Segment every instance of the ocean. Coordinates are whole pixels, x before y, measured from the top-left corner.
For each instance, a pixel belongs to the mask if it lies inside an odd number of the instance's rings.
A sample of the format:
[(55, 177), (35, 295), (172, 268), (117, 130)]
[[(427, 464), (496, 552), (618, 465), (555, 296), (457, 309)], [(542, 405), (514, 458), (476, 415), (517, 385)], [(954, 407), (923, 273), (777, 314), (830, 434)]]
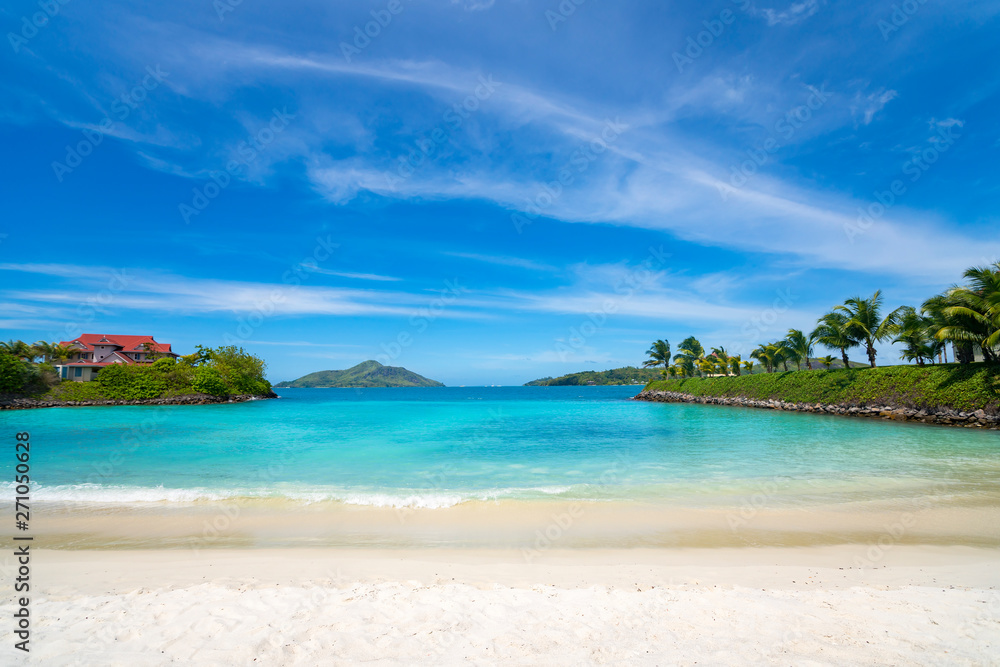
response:
[[(54, 408), (0, 413), (2, 432), (31, 432), (32, 500), (42, 513), (69, 521), (61, 530), (69, 535), (73, 516), (101, 517), (116, 512), (162, 516), (166, 512), (201, 512), (228, 502), (260, 512), (317, 516), (316, 511), (379, 508), (446, 515), (462, 507), (541, 508), (581, 503), (590, 508), (633, 507), (630, 518), (646, 513), (651, 519), (631, 537), (663, 532), (662, 517), (669, 515), (683, 522), (699, 511), (754, 516), (764, 505), (770, 512), (832, 512), (873, 508), (884, 513), (931, 506), (973, 508), (996, 503), (1000, 488), (1000, 436), (997, 432), (740, 408), (629, 401), (641, 387), (465, 387), (397, 389), (280, 389), (281, 399), (219, 405)], [(0, 461), (13, 498), (14, 454)]]

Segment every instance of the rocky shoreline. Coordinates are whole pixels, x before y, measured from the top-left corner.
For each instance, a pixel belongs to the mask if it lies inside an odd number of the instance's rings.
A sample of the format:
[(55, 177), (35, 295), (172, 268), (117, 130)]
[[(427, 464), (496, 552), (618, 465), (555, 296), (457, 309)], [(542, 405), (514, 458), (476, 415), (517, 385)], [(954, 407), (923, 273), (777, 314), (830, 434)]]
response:
[(152, 399), (134, 400), (95, 400), (73, 401), (50, 400), (19, 396), (0, 396), (0, 410), (30, 409), (56, 407), (111, 406), (123, 406), (194, 405), (231, 403), (236, 403), (280, 397), (272, 392), (268, 395), (238, 395), (218, 397), (206, 394), (196, 394)]
[(826, 404), (819, 403), (813, 404), (794, 403), (774, 399), (766, 400), (758, 400), (741, 397), (705, 397), (688, 394), (658, 390), (651, 391), (643, 390), (631, 400), (676, 403), (692, 403), (827, 414), (901, 421), (913, 421), (922, 423), (973, 428), (1000, 429), (1000, 414), (995, 413), (991, 414), (983, 410), (967, 412), (940, 407), (931, 409), (920, 409), (896, 406), (869, 406)]

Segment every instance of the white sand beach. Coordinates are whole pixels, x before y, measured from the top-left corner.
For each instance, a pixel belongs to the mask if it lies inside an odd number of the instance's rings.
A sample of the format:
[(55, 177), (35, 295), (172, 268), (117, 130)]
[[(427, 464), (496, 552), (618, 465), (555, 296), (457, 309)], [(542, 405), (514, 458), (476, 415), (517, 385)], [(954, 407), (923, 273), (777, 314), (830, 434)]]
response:
[(1000, 551), (960, 546), (892, 546), (863, 567), (864, 544), (800, 548), (551, 550), (528, 564), (517, 551), (311, 549), (38, 551), (34, 558), (32, 662), (48, 665), (137, 665), (500, 664), (536, 665), (627, 664), (991, 665), (1000, 662)]

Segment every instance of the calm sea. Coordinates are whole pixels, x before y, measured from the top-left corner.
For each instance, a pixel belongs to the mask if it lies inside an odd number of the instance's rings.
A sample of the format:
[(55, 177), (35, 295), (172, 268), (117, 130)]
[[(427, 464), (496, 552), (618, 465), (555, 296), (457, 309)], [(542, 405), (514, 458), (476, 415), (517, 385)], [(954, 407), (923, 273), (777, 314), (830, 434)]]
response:
[[(348, 389), (283, 389), (281, 399), (207, 406), (65, 408), (0, 412), (0, 429), (11, 443), (15, 431), (30, 431), (33, 501), (117, 503), (195, 503), (239, 496), (305, 504), (321, 502), (390, 507), (446, 508), (470, 501), (517, 500), (665, 501), (675, 505), (714, 506), (769, 489), (772, 503), (829, 505), (936, 495), (961, 496), (968, 502), (996, 495), (1000, 480), (1000, 433), (973, 430), (713, 406), (655, 404), (629, 401), (640, 387), (502, 387), (494, 388)], [(13, 448), (0, 459), (4, 480), (13, 480)]]

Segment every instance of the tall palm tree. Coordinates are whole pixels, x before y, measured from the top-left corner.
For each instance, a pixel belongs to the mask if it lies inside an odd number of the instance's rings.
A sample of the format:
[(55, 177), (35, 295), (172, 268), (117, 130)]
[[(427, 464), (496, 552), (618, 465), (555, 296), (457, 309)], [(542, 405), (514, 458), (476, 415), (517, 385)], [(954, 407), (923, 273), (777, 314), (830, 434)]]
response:
[(964, 272), (964, 277), (970, 281), (968, 285), (953, 288), (946, 293), (945, 298), (946, 304), (943, 310), (946, 320), (946, 325), (939, 330), (937, 335), (940, 340), (950, 339), (968, 346), (974, 344), (981, 348), (985, 362), (994, 362), (1000, 359), (1000, 261), (990, 266), (972, 267)]
[(913, 307), (905, 306), (900, 309), (898, 321), (894, 328), (895, 337), (893, 343), (905, 345), (900, 358), (909, 361), (916, 361), (917, 365), (925, 366), (925, 359), (932, 360), (938, 349), (930, 333), (932, 322), (931, 318), (921, 315)]
[(725, 347), (712, 347), (711, 357), (714, 357), (714, 361), (718, 370), (727, 375), (729, 374), (730, 366), (730, 355), (726, 352)]
[(802, 331), (795, 329), (790, 329), (785, 339), (785, 346), (791, 353), (799, 369), (801, 369), (800, 362), (804, 359), (808, 370), (812, 370), (810, 358), (813, 353), (813, 345), (815, 341), (814, 334), (806, 335)]
[(680, 362), (681, 367), (689, 374), (693, 374), (699, 363), (704, 357), (704, 349), (700, 342), (694, 337), (689, 337), (680, 343), (677, 352), (674, 357), (674, 362)]
[(860, 341), (848, 324), (849, 318), (843, 313), (834, 311), (825, 315), (818, 320), (818, 326), (811, 334), (814, 340), (827, 348), (840, 350), (845, 368), (851, 368), (847, 350), (857, 346)]
[(32, 345), (33, 351), (39, 356), (41, 356), (44, 362), (50, 362), (53, 358), (55, 350), (60, 345), (56, 343), (49, 343), (43, 340), (39, 340)]
[(836, 306), (835, 310), (844, 313), (848, 318), (847, 325), (865, 345), (869, 361), (872, 368), (876, 367), (876, 351), (875, 344), (891, 337), (898, 318), (899, 309), (893, 311), (883, 318), (881, 314), (883, 299), (880, 289), (876, 291), (870, 299), (854, 297), (845, 301), (844, 305)]
[(729, 357), (729, 361), (730, 369), (733, 375), (737, 376), (741, 376), (741, 365), (742, 359), (741, 355), (734, 355)]
[(751, 358), (756, 359), (764, 365), (766, 372), (771, 373), (776, 367), (776, 365), (782, 361), (781, 352), (779, 348), (776, 344), (761, 344), (750, 353)]
[(669, 341), (665, 340), (658, 340), (653, 343), (651, 347), (647, 352), (650, 358), (644, 362), (643, 367), (655, 367), (661, 365), (666, 369), (670, 362), (670, 357), (671, 351)]
[(784, 341), (779, 341), (770, 345), (774, 348), (773, 358), (775, 367), (776, 368), (778, 363), (781, 363), (785, 372), (789, 372), (788, 365), (789, 361), (794, 361), (796, 358), (794, 354), (787, 346)]

